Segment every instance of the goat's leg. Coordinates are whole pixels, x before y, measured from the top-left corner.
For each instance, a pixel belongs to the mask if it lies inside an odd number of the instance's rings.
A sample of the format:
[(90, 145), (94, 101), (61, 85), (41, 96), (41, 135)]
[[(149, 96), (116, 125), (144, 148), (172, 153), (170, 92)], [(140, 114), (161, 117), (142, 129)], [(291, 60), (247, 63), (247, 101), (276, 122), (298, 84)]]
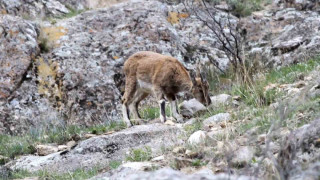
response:
[(124, 97), (123, 95), (122, 102), (122, 113), (124, 122), (127, 124), (127, 127), (131, 127), (132, 125), (131, 121), (130, 123), (130, 118), (129, 113), (128, 106), (132, 103), (133, 99), (136, 89), (136, 80), (134, 79), (128, 79), (130, 78), (126, 79), (125, 90)]
[(183, 120), (183, 117), (178, 113), (177, 109), (177, 105), (176, 100), (171, 100), (170, 105), (171, 103), (171, 109), (172, 115), (177, 121), (177, 122), (181, 123), (185, 122)]
[(163, 124), (166, 120), (165, 107), (165, 102), (164, 95), (161, 90), (161, 88), (157, 87), (155, 88), (154, 89), (154, 94), (156, 98), (160, 108), (160, 119), (162, 123), (163, 121)]
[(178, 121), (176, 122), (183, 123), (183, 117), (178, 113), (177, 109), (176, 96), (173, 94), (168, 94), (167, 97), (170, 103), (171, 107), (171, 116), (175, 119)]
[(141, 91), (137, 90), (135, 94), (132, 102), (129, 107), (129, 109), (133, 116), (133, 120), (137, 123), (135, 124), (142, 124), (141, 120), (141, 116), (139, 114), (138, 110), (138, 106), (139, 102), (145, 98), (145, 97), (149, 95), (148, 94)]

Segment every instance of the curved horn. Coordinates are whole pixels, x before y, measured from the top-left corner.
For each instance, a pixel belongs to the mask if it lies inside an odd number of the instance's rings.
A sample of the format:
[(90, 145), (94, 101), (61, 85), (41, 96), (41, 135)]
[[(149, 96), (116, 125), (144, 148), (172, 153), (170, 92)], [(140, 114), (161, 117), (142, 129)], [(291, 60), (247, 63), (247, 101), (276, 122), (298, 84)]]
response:
[(199, 61), (196, 65), (196, 77), (201, 77), (200, 68)]

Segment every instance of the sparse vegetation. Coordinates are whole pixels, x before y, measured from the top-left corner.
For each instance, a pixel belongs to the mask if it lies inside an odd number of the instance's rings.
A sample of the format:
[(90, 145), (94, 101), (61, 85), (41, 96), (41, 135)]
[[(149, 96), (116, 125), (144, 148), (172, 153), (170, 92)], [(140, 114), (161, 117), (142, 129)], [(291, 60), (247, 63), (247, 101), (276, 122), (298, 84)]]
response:
[(88, 9), (78, 10), (77, 10), (67, 5), (66, 4), (67, 9), (68, 7), (69, 13), (66, 14), (59, 17), (57, 17), (57, 19), (61, 19), (70, 18), (75, 16), (87, 10)]
[[(142, 108), (139, 110), (139, 114), (140, 114), (142, 119), (147, 120), (151, 120), (159, 117), (160, 113), (160, 109), (157, 105), (157, 107), (146, 107)], [(170, 111), (171, 111), (169, 107), (167, 105), (165, 110), (166, 116), (170, 116)]]
[(126, 158), (127, 161), (132, 161), (136, 162), (147, 161), (151, 159), (152, 157), (152, 151), (150, 147), (146, 146), (144, 148), (132, 149), (128, 156)]
[(87, 179), (94, 176), (99, 173), (99, 169), (101, 168), (95, 167), (88, 170), (82, 169), (78, 169), (72, 172), (67, 173), (63, 174), (52, 173), (46, 170), (35, 172), (34, 173), (26, 171), (27, 170), (21, 170), (13, 171), (11, 174), (10, 179), (21, 179), (29, 177), (37, 177), (42, 180), (75, 180), (73, 179), (82, 180)]
[(100, 134), (110, 131), (117, 131), (122, 129), (126, 127), (123, 122), (114, 122), (106, 124), (98, 125), (90, 127), (68, 126), (48, 126), (42, 129), (31, 129), (26, 135), (20, 136), (0, 135), (0, 155), (7, 157), (13, 158), (16, 156), (26, 154), (31, 154), (35, 153), (35, 145), (42, 143), (53, 143), (62, 144), (68, 141), (73, 140), (78, 140), (83, 135), (87, 133)]
[(192, 166), (198, 167), (203, 166), (207, 164), (207, 162), (205, 162), (200, 159), (196, 159), (192, 161)]
[(121, 164), (121, 162), (119, 161), (111, 161), (109, 164), (110, 168), (113, 169), (117, 169)]
[(201, 121), (198, 119), (192, 124), (184, 126), (184, 129), (187, 133), (187, 135), (190, 135), (198, 130), (200, 130), (202, 127), (202, 121)]
[[(225, 2), (230, 6), (232, 14), (238, 17), (243, 17), (251, 15), (252, 12), (262, 10), (264, 6), (272, 3), (272, 1), (270, 0), (226, 0)], [(212, 0), (212, 3), (216, 5), (222, 2), (224, 0)]]

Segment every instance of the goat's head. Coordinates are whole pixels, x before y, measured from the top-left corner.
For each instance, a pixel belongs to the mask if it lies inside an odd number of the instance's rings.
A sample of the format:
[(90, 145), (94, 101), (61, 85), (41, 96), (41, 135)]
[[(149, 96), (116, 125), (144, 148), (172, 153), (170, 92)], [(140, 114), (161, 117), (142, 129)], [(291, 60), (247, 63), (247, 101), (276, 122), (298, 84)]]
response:
[(193, 85), (191, 90), (194, 97), (200, 102), (206, 106), (208, 106), (211, 104), (211, 100), (209, 94), (209, 84), (207, 80), (206, 79), (205, 74), (200, 72), (200, 68), (199, 65), (196, 69), (196, 72), (192, 71), (190, 73), (191, 78), (192, 82)]

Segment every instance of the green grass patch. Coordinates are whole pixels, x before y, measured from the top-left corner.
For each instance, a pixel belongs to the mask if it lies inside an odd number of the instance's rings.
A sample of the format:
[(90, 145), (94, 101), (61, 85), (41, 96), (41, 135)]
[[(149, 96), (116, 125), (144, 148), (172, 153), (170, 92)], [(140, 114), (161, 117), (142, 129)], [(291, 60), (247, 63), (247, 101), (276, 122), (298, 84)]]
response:
[(205, 162), (200, 159), (197, 159), (193, 160), (191, 165), (195, 167), (198, 167), (203, 166), (207, 164), (207, 162)]
[(70, 12), (61, 16), (57, 17), (57, 19), (61, 19), (70, 18), (75, 16), (87, 10), (88, 9), (78, 10), (77, 10), (69, 6), (65, 6), (68, 8), (69, 11)]
[(313, 70), (318, 66), (320, 65), (320, 57), (318, 57), (305, 62), (297, 63), (299, 64), (290, 65), (286, 67), (283, 67), (278, 70), (273, 70), (269, 72), (266, 76), (266, 80), (264, 80), (268, 83), (292, 83), (295, 81), (299, 80), (300, 77)]
[(193, 133), (197, 131), (202, 129), (203, 124), (201, 123), (203, 122), (197, 119), (193, 124), (187, 125), (184, 126), (184, 130), (186, 131), (188, 137)]
[[(139, 110), (139, 114), (140, 114), (142, 119), (146, 120), (150, 120), (155, 119), (160, 117), (160, 108), (158, 107), (144, 107), (146, 108), (142, 108)], [(165, 111), (166, 116), (170, 116), (171, 110), (170, 112), (170, 107), (168, 106), (166, 106)]]
[(313, 70), (320, 65), (320, 58), (316, 58), (308, 61), (296, 64), (281, 68), (277, 70), (272, 70), (266, 73), (266, 75), (262, 78), (258, 79), (250, 85), (242, 85), (236, 84), (232, 87), (231, 94), (234, 95), (239, 95), (246, 104), (250, 106), (267, 106), (276, 101), (280, 97), (284, 96), (283, 92), (279, 92), (276, 88), (265, 91), (265, 86), (272, 84), (289, 84), (299, 80), (299, 79), (303, 77), (308, 73)]
[(121, 164), (121, 162), (119, 161), (111, 161), (109, 164), (110, 168), (113, 169), (117, 169)]
[(128, 156), (126, 158), (127, 161), (139, 162), (146, 161), (150, 160), (152, 157), (152, 151), (150, 147), (146, 146), (144, 148), (132, 149)]
[(21, 170), (13, 171), (11, 174), (9, 179), (22, 179), (28, 177), (38, 177), (39, 179), (48, 180), (75, 180), (73, 179), (82, 180), (87, 179), (92, 177), (98, 174), (99, 172), (99, 168), (93, 168), (89, 170), (79, 169), (78, 169), (73, 172), (65, 173), (64, 174), (52, 173), (48, 171), (41, 171), (33, 172), (29, 172), (25, 170)]

